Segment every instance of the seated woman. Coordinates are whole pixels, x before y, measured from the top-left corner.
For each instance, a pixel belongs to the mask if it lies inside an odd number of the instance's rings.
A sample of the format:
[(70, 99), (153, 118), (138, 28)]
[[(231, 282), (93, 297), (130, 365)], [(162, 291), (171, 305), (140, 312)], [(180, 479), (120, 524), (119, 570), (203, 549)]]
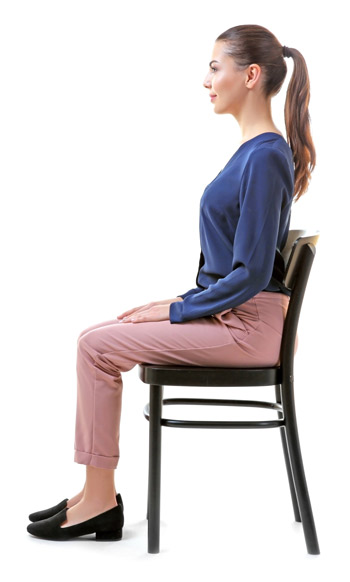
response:
[[(228, 29), (216, 39), (204, 84), (217, 114), (231, 114), (239, 123), (242, 139), (236, 150), (221, 171), (206, 187), (200, 201), (200, 258), (195, 287), (173, 298), (157, 301), (129, 309), (113, 319), (88, 327), (79, 335), (77, 349), (77, 399), (74, 461), (86, 466), (86, 482), (80, 492), (50, 508), (31, 514), (27, 531), (36, 536), (54, 540), (68, 539), (94, 532), (97, 539), (121, 539), (124, 522), (123, 502), (115, 487), (114, 473), (119, 461), (119, 440), (123, 382), (121, 373), (129, 371), (138, 363), (210, 366), (273, 366), (278, 363), (284, 319), (288, 308), (289, 296), (278, 283), (278, 258), (288, 236), (292, 202), (306, 192), (315, 163), (315, 151), (310, 132), (308, 109), (310, 90), (306, 63), (300, 51), (282, 46), (270, 31), (259, 25), (241, 25)], [(294, 67), (286, 96), (285, 115), (287, 141), (272, 121), (271, 99), (279, 92), (287, 73), (285, 57), (293, 57)]]

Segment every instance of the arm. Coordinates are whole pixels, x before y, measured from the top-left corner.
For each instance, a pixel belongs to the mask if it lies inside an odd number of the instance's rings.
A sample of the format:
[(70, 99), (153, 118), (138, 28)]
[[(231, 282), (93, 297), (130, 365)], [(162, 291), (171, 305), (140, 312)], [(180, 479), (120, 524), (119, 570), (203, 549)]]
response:
[(198, 293), (203, 291), (203, 288), (197, 287), (192, 289), (191, 289), (184, 294), (183, 295), (179, 295), (176, 297), (182, 297), (180, 298), (184, 299), (188, 296)]
[(290, 201), (290, 174), (286, 160), (281, 152), (262, 146), (251, 154), (243, 173), (240, 191), (240, 213), (233, 245), (233, 254), (232, 271), (204, 290), (186, 296), (183, 302), (170, 304), (169, 316), (171, 323), (178, 323), (201, 317), (208, 316), (226, 309), (233, 308), (249, 300), (268, 285), (272, 274), (279, 229), (282, 205)]

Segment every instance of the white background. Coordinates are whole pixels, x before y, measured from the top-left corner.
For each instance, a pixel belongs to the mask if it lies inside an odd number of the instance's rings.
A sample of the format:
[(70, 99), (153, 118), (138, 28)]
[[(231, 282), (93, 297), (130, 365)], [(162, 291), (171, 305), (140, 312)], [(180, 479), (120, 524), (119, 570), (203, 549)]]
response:
[[(2, 453), (2, 515), (0, 531), (9, 567), (8, 579), (98, 579), (163, 579), (310, 580), (348, 580), (348, 411), (349, 406), (347, 283), (348, 134), (348, 50), (343, 3), (266, 2), (191, 1), (163, 2), (154, 0), (125, 2), (99, 0), (2, 0), (0, 18), (1, 257)], [(137, 367), (124, 375), (121, 454), (115, 484), (125, 503), (125, 523), (122, 542), (99, 544), (81, 538), (64, 544), (36, 539), (27, 533), (28, 514), (76, 494), (85, 482), (85, 466), (73, 462), (76, 391), (76, 343), (79, 333), (88, 326), (109, 319), (134, 306), (176, 296), (195, 286), (199, 255), (199, 200), (206, 185), (215, 177), (241, 142), (240, 127), (231, 115), (216, 115), (203, 84), (216, 37), (228, 28), (247, 23), (264, 25), (285, 45), (299, 49), (307, 62), (311, 84), (310, 117), (318, 161), (308, 193), (293, 207), (292, 228), (320, 228), (321, 235), (300, 322), (298, 354), (296, 358), (296, 401), (302, 450), (321, 551), (320, 556), (308, 556), (301, 525), (294, 521), (278, 431), (200, 431), (163, 429), (163, 462), (161, 512), (161, 554), (147, 555), (146, 495), (147, 491), (148, 424), (143, 415), (149, 388), (139, 380)], [(293, 61), (287, 58), (288, 74), (280, 94), (273, 99), (273, 118), (285, 136), (283, 109)], [(251, 397), (273, 398), (272, 389), (249, 393)], [(248, 418), (266, 418), (261, 409)], [(166, 395), (178, 395), (180, 389), (168, 388)], [(233, 390), (220, 392), (220, 396), (234, 397)], [(235, 390), (237, 396), (249, 395), (244, 391)], [(198, 395), (199, 387), (186, 392)]]

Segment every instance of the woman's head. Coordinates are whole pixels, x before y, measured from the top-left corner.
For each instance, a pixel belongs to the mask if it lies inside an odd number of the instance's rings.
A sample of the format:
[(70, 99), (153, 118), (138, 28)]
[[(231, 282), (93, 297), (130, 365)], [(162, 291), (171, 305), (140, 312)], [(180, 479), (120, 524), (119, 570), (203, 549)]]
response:
[(248, 98), (252, 96), (251, 90), (254, 90), (254, 98), (258, 99), (263, 98), (262, 91), (262, 71), (260, 66), (256, 64), (250, 64), (246, 67), (239, 67), (231, 56), (227, 54), (226, 43), (223, 41), (216, 41), (214, 47), (212, 54), (212, 59), (209, 65), (209, 71), (205, 78), (203, 85), (207, 88), (215, 106), (215, 112), (219, 114), (226, 113), (232, 114), (236, 119), (240, 120), (240, 115), (245, 105)]
[[(243, 102), (247, 97), (247, 90), (252, 89), (259, 98), (269, 100), (279, 92), (288, 71), (283, 50), (283, 46), (269, 30), (259, 25), (240, 25), (228, 29), (217, 37), (213, 50), (210, 70), (204, 81), (204, 86), (210, 89), (210, 93), (218, 96), (213, 98), (216, 113), (231, 113), (236, 116)], [(294, 69), (288, 87), (284, 111), (285, 117), (287, 140), (292, 150), (295, 167), (295, 188), (294, 193), (296, 200), (307, 190), (309, 181), (316, 162), (315, 148), (311, 137), (308, 107), (310, 96), (310, 85), (306, 63), (301, 53), (297, 49), (291, 48), (287, 50), (294, 62)], [(218, 60), (219, 64), (212, 61)]]

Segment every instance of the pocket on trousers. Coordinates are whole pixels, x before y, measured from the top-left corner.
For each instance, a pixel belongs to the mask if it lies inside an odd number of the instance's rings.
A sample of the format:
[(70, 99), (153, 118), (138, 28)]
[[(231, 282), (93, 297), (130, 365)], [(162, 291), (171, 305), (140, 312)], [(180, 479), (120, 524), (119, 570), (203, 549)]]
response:
[(247, 329), (243, 322), (234, 312), (234, 309), (230, 308), (216, 314), (212, 316), (218, 320), (226, 326), (230, 334), (234, 340), (240, 341), (245, 337), (247, 333)]
[(260, 317), (255, 298), (254, 297), (238, 307), (227, 309), (214, 315), (212, 315), (228, 327), (231, 334), (234, 339), (241, 340), (249, 333), (255, 330), (260, 325)]

